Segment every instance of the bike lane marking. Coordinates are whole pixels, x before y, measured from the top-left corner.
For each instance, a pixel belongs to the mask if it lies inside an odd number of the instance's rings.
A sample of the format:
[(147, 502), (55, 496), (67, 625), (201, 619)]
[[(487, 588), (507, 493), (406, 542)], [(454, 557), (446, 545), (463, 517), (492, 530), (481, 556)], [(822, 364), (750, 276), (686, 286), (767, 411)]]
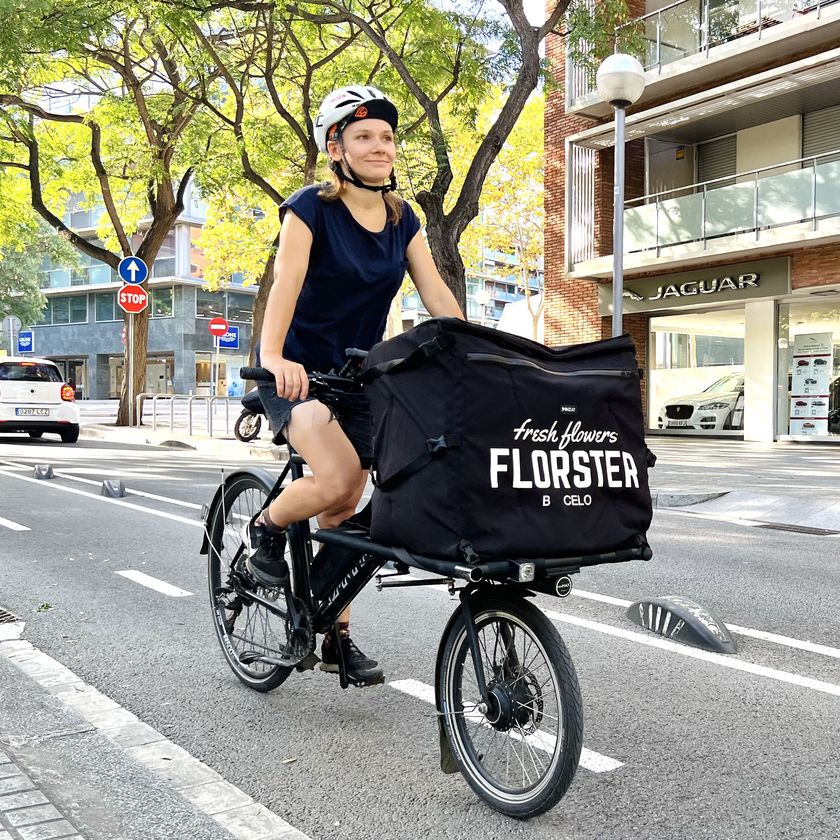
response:
[[(745, 627), (724, 621), (728, 629), (742, 635), (758, 639), (804, 651), (840, 659), (840, 649), (833, 647), (766, 631)], [(583, 590), (573, 590), (571, 594), (586, 599), (625, 608), (629, 607), (633, 603), (632, 601)]]
[(737, 659), (730, 656), (709, 652), (687, 646), (655, 636), (645, 635), (588, 619), (541, 608), (547, 617), (555, 622), (566, 623), (647, 646), (657, 648), (751, 674), (802, 687), (835, 696), (840, 697), (840, 685), (819, 680)]
[[(593, 627), (588, 628), (608, 633), (615, 631), (614, 635), (626, 634), (625, 638), (643, 644), (657, 646), (695, 658), (705, 659), (727, 667), (749, 672), (831, 694), (840, 695), (840, 686), (795, 674), (737, 660), (728, 660), (720, 655), (689, 649), (675, 643), (616, 628), (609, 625), (592, 622)], [(204, 528), (204, 523), (151, 508), (101, 496), (81, 490), (54, 484), (0, 469), (0, 475), (81, 496), (182, 523), (193, 527)], [(760, 639), (803, 650), (840, 658), (840, 650), (816, 643), (793, 639), (764, 631), (732, 625), (726, 625), (737, 632)], [(609, 596), (599, 596), (605, 603)], [(570, 623), (574, 623), (572, 616), (568, 616)], [(434, 590), (446, 594), (445, 590)], [(561, 613), (553, 613), (550, 617)]]
[[(202, 505), (182, 500), (150, 493), (145, 491), (137, 490), (125, 487), (125, 493), (159, 501), (170, 503), (174, 505), (186, 507), (192, 509), (200, 510)], [(95, 486), (101, 486), (102, 480), (90, 479), (68, 473), (63, 471), (54, 471), (54, 476)], [(17, 469), (22, 470), (27, 469), (26, 465), (4, 460), (0, 463), (8, 465), (8, 469)]]
[(183, 597), (190, 596), (194, 593), (190, 592), (136, 570), (115, 571), (116, 574), (171, 597)]
[[(599, 773), (608, 772), (624, 766), (623, 762), (583, 747), (581, 754), (579, 765), (592, 772)], [(435, 691), (433, 686), (414, 679), (406, 679), (389, 682), (388, 686), (430, 704), (435, 706)], [(554, 740), (552, 736), (539, 731), (526, 737), (528, 743), (548, 753), (552, 753), (554, 749)], [(478, 722), (482, 721), (483, 715), (478, 713), (468, 716)], [(518, 740), (522, 739), (518, 734), (511, 732), (512, 737)]]
[[(658, 648), (692, 658), (702, 660), (728, 668), (745, 672), (840, 697), (840, 685), (761, 665), (756, 664), (727, 655), (709, 652), (658, 637), (631, 631), (611, 625), (536, 606), (551, 620), (558, 623), (567, 623), (586, 629), (614, 636), (646, 646)], [(448, 595), (446, 590), (429, 587), (430, 591)], [(598, 596), (605, 599), (612, 596)], [(764, 631), (752, 631), (759, 634)]]
[(191, 520), (184, 517), (136, 504), (95, 494), (82, 490), (70, 487), (66, 487), (46, 481), (16, 474), (0, 468), (0, 475), (10, 478), (36, 484), (40, 487), (45, 487), (115, 505), (200, 528), (204, 529), (204, 522)]
[(11, 520), (0, 517), (0, 526), (5, 527), (11, 530), (16, 531), (27, 531), (32, 530), (26, 526), (22, 525)]

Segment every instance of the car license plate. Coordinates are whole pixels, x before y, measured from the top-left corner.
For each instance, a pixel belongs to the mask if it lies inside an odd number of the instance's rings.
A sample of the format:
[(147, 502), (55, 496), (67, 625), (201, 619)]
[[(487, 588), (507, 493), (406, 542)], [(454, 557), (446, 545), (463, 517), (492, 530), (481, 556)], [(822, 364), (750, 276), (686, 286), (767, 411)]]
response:
[(668, 428), (677, 427), (688, 427), (688, 420), (668, 420)]
[(50, 416), (50, 410), (46, 408), (16, 408), (15, 412), (17, 416)]

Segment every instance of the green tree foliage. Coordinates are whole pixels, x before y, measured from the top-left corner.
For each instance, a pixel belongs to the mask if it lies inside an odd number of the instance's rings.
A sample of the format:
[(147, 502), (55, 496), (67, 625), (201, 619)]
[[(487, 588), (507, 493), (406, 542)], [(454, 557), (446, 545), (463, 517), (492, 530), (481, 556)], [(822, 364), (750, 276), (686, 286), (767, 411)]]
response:
[[(544, 297), (533, 295), (529, 280), (541, 272), (544, 249), (544, 208), (543, 204), (544, 164), (544, 142), (543, 138), (544, 96), (535, 93), (529, 100), (490, 170), (481, 193), (478, 216), (465, 231), (459, 243), (459, 249), (467, 265), (478, 265), (485, 249), (515, 256), (516, 268), (496, 271), (508, 275), (513, 269), (518, 275), (518, 285), (525, 296), (532, 321), (532, 338), (537, 339), (537, 327), (544, 303)], [(492, 118), (490, 113), (484, 113), (481, 118), (488, 120)]]
[[(198, 91), (212, 82), (214, 77), (192, 59), (196, 52), (190, 17), (152, 3), (77, 0), (0, 0), (8, 10), (0, 36), (0, 187), (20, 209), (24, 200), (44, 222), (81, 252), (115, 269), (121, 257), (134, 254), (151, 265), (183, 207), (194, 164), (205, 156), (212, 131), (199, 106)], [(134, 394), (143, 388), (149, 310), (133, 318)], [(67, 208), (95, 212), (96, 238), (81, 234), (65, 221)], [(11, 209), (0, 211), (0, 248), (21, 241), (9, 218)], [(128, 383), (124, 381), (118, 423), (128, 420)]]

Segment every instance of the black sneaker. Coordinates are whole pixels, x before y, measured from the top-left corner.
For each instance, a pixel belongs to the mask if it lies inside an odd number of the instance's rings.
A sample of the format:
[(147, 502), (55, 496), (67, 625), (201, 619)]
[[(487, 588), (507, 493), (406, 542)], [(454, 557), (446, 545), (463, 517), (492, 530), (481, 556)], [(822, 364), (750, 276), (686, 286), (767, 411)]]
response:
[(286, 533), (269, 530), (264, 524), (255, 521), (259, 513), (242, 529), (241, 536), (244, 544), (246, 557), (246, 567), (259, 585), (269, 588), (284, 586), (289, 580), (289, 570), (285, 559)]
[[(378, 662), (366, 656), (347, 635), (340, 635), (340, 639), (347, 676), (350, 680), (368, 683), (373, 682), (381, 682), (384, 676), (383, 671), (378, 666)], [(324, 638), (321, 648), (321, 660), (320, 670), (334, 674), (339, 672), (339, 651), (332, 634), (327, 634)]]

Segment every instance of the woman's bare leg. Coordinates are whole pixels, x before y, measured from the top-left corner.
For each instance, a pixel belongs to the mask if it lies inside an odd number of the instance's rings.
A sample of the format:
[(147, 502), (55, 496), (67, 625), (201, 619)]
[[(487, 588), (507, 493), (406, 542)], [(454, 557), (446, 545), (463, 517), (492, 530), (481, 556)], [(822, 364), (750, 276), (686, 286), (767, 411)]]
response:
[[(292, 482), (269, 506), (268, 513), (272, 524), (279, 527), (317, 515), (319, 527), (324, 528), (334, 527), (353, 515), (364, 490), (368, 472), (362, 469), (357, 453), (339, 425), (333, 418), (328, 407), (316, 401), (311, 401), (295, 407), (285, 433), (286, 438), (308, 464), (312, 474)], [(350, 609), (349, 605), (338, 618), (340, 623), (350, 623)]]

